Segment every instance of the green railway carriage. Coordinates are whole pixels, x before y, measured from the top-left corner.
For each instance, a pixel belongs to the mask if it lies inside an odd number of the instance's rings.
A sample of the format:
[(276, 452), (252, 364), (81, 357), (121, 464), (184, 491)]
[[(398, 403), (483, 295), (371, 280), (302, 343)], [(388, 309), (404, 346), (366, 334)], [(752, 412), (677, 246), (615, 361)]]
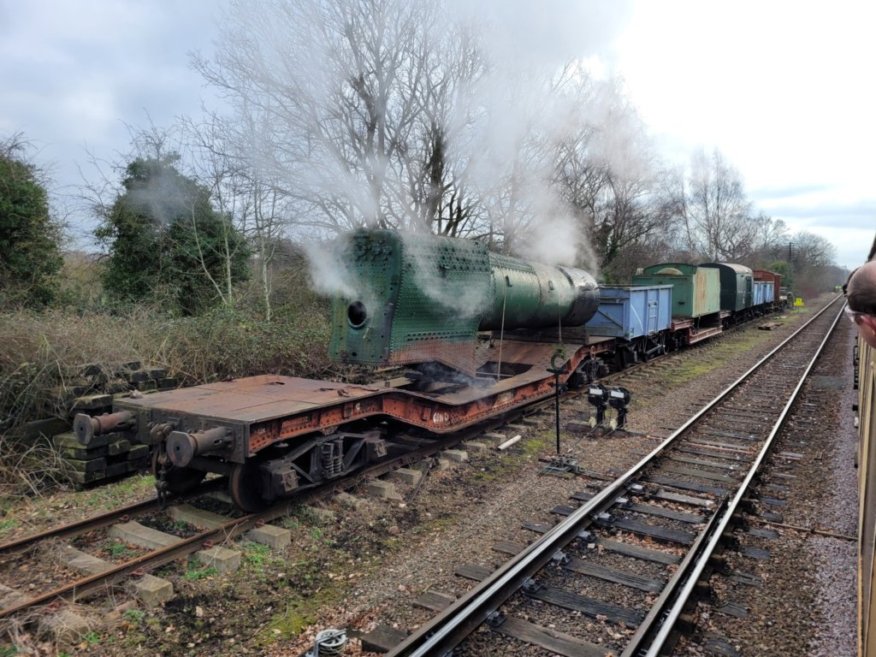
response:
[(721, 297), (721, 309), (735, 313), (743, 311), (753, 306), (753, 273), (750, 268), (742, 265), (729, 263), (702, 263), (700, 267), (717, 269), (720, 273)]
[(697, 318), (720, 312), (721, 306), (721, 287), (719, 271), (713, 268), (705, 268), (683, 263), (663, 263), (644, 268), (643, 273), (633, 277), (632, 284), (648, 286), (657, 285), (672, 285), (672, 316), (676, 318)]

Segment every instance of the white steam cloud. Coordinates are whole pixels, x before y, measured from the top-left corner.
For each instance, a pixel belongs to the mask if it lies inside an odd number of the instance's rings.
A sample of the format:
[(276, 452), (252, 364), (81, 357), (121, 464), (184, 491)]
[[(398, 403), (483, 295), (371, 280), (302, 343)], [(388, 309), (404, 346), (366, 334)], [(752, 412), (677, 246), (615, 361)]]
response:
[[(422, 172), (413, 166), (433, 117), (440, 122), (450, 174), (463, 200), (477, 199), (477, 227), (468, 229), (507, 252), (541, 263), (578, 266), (596, 273), (597, 263), (586, 236), (587, 219), (555, 190), (555, 144), (586, 131), (592, 132), (589, 155), (596, 162), (634, 166), (616, 153), (617, 138), (610, 129), (600, 132), (599, 123), (616, 109), (616, 96), (597, 94), (587, 80), (597, 52), (605, 51), (630, 13), (631, 2), (549, 0), (536, 4), (522, 0), (470, 4), (459, 0), (382, 0), (375, 2), (242, 0), (231, 5), (232, 28), (226, 31), (215, 64), (200, 63), (205, 76), (235, 99), (235, 109), (247, 120), (241, 143), (255, 151), (245, 159), (257, 169), (257, 177), (283, 190), (292, 229), (337, 232), (374, 224), (423, 228), (414, 206), (421, 201), (411, 190), (422, 184)], [(411, 98), (414, 89), (422, 91), (426, 72), (455, 71), (457, 66), (473, 74), (448, 78), (451, 91), (424, 115), (416, 114), (425, 96)], [(310, 258), (314, 283), (320, 291), (347, 294), (355, 287), (338, 268), (321, 256)], [(450, 290), (438, 280), (423, 284), (439, 302), (467, 313), (479, 306), (478, 294)], [(557, 89), (557, 73), (570, 61), (584, 62), (571, 77), (581, 83), (572, 93)], [(372, 58), (397, 52), (396, 68), (379, 81)], [(467, 55), (453, 49), (467, 35), (478, 35)], [(375, 125), (388, 128), (380, 148), (372, 149)], [(437, 57), (418, 64), (415, 57), (423, 51)], [(441, 80), (429, 78), (436, 94), (441, 94)], [(371, 113), (375, 106), (385, 110), (377, 120)]]
[(307, 242), (303, 246), (309, 265), (309, 272), (314, 290), (328, 296), (339, 295), (354, 299), (361, 295), (361, 284), (357, 276), (350, 272), (342, 256), (343, 251), (342, 242)]

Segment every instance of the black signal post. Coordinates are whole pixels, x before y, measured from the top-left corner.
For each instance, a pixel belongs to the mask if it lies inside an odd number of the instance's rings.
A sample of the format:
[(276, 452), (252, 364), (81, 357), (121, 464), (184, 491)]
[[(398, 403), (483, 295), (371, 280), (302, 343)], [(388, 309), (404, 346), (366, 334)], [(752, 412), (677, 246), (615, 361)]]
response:
[(551, 359), (551, 367), (547, 370), (555, 375), (555, 415), (556, 437), (556, 452), (558, 456), (561, 454), (560, 420), (560, 375), (564, 369), (562, 365), (557, 365), (558, 359), (561, 363), (565, 359), (565, 355), (562, 349), (557, 349)]

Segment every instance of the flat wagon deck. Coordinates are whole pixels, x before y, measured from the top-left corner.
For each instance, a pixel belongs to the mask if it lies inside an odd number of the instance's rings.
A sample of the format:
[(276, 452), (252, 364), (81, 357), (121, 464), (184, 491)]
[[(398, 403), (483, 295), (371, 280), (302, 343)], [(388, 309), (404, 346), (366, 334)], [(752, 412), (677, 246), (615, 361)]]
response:
[(234, 500), (243, 508), (258, 506), (245, 489), (259, 490), (266, 501), (343, 474), (386, 454), (386, 421), (438, 435), (451, 433), (548, 397), (556, 392), (556, 374), (551, 368), (558, 369), (561, 383), (566, 383), (584, 360), (599, 351), (601, 343), (566, 345), (562, 357), (556, 344), (506, 340), (485, 346), (485, 357), (476, 376), (426, 376), (414, 370), (399, 377), (366, 384), (354, 384), (276, 375), (262, 375), (115, 400), (112, 416), (105, 419), (83, 417), (80, 427), (84, 431), (102, 432), (122, 428), (139, 441), (155, 446), (155, 471), (171, 491), (181, 492), (210, 472), (230, 475)]

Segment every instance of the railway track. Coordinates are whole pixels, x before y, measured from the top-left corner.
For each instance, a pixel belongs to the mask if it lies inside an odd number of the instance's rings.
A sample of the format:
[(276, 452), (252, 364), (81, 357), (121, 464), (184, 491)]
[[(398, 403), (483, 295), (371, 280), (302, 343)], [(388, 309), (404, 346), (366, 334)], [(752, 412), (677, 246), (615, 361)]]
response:
[[(100, 571), (73, 578), (35, 593), (18, 593), (15, 588), (0, 586), (0, 624), (34, 609), (62, 601), (74, 602), (107, 591), (128, 579), (142, 577), (159, 566), (188, 556), (207, 547), (224, 544), (255, 528), (290, 515), (298, 505), (309, 504), (411, 464), (423, 462), (456, 445), (520, 419), (525, 413), (518, 411), (439, 440), (420, 438), (401, 432), (389, 441), (392, 445), (390, 458), (358, 471), (352, 476), (330, 482), (297, 495), (258, 513), (241, 514), (229, 502), (221, 515), (207, 511), (209, 526), (174, 536), (173, 526), (180, 526), (173, 512), (180, 504), (197, 503), (228, 486), (225, 476), (209, 480), (187, 495), (172, 497), (167, 505), (157, 498), (121, 507), (105, 513), (62, 525), (0, 544), (0, 582), (9, 581), (4, 575), (22, 564), (38, 563), (47, 554), (75, 550), (81, 564)], [(130, 559), (101, 563), (88, 560), (87, 552), (100, 552), (114, 526), (127, 525), (139, 518), (148, 518), (148, 527), (159, 525), (170, 531), (163, 540), (166, 544), (145, 551)], [(554, 402), (546, 399), (525, 411), (532, 412)], [(81, 544), (74, 547), (63, 542), (80, 539)], [(207, 505), (215, 508), (215, 500)]]
[(838, 298), (771, 352), (627, 472), (597, 492), (583, 491), (573, 496), (573, 503), (557, 506), (553, 513), (566, 519), (554, 525), (532, 522), (524, 526), (542, 536), (528, 545), (498, 544), (495, 549), (514, 555), (494, 573), (477, 566), (461, 566), (456, 574), (481, 582), (389, 652), (391, 657), (422, 655), (498, 655), (520, 650), (521, 641), (561, 655), (604, 656), (659, 655), (703, 580), (703, 575), (747, 494), (770, 447), (837, 319)]

